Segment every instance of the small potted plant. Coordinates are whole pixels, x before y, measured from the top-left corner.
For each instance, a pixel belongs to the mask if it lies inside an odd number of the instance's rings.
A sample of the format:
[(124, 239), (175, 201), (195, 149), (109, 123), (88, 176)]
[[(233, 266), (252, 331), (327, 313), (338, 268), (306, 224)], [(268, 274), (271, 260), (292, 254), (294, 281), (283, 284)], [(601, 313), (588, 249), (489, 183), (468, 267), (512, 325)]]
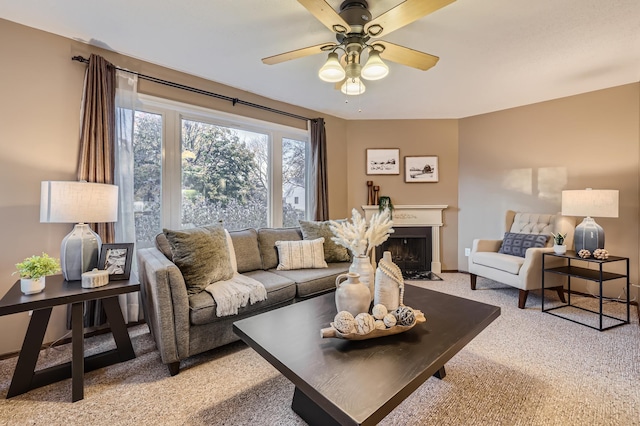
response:
[(551, 234), (552, 234), (554, 241), (554, 252), (557, 254), (565, 254), (566, 252), (566, 245), (564, 244), (567, 233), (563, 234), (562, 234), (558, 232), (557, 234), (552, 232)]
[(21, 278), (21, 291), (25, 294), (33, 294), (41, 292), (45, 286), (45, 277), (56, 273), (60, 271), (60, 264), (58, 260), (49, 256), (45, 252), (40, 256), (33, 256), (26, 258), (21, 262), (16, 264), (17, 271), (13, 272), (19, 274)]

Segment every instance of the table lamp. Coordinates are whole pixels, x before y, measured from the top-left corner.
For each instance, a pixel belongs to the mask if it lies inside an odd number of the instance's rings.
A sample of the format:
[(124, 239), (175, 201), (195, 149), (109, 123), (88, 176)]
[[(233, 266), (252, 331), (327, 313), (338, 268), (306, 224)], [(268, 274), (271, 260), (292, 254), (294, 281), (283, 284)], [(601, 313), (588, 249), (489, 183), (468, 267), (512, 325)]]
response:
[(66, 281), (81, 280), (81, 273), (91, 270), (97, 266), (99, 251), (102, 243), (100, 237), (89, 227), (88, 223), (117, 222), (118, 198), (118, 187), (114, 185), (96, 183), (65, 181), (42, 181), (41, 186), (40, 223), (76, 223), (73, 229), (62, 241), (60, 255), (61, 269)]
[(576, 252), (585, 249), (592, 253), (597, 249), (603, 249), (605, 240), (603, 228), (594, 221), (593, 217), (618, 217), (618, 208), (619, 190), (596, 190), (588, 188), (584, 190), (566, 190), (562, 191), (562, 214), (569, 216), (585, 216), (584, 220), (575, 228), (574, 243)]

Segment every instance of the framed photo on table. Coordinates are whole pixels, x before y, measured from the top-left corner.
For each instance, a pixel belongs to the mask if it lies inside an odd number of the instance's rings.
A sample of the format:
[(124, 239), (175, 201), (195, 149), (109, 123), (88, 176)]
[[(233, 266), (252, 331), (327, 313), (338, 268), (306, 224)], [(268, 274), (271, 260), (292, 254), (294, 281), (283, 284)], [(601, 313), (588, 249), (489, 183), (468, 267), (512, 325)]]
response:
[(438, 156), (405, 156), (405, 182), (409, 183), (432, 182), (438, 182), (439, 177)]
[(395, 175), (400, 175), (400, 164), (399, 149), (366, 149), (366, 175), (380, 175), (384, 174)]
[(134, 243), (122, 243), (112, 244), (106, 243), (102, 245), (98, 265), (98, 269), (103, 270), (107, 270), (109, 274), (109, 280), (125, 280), (129, 279), (134, 248)]

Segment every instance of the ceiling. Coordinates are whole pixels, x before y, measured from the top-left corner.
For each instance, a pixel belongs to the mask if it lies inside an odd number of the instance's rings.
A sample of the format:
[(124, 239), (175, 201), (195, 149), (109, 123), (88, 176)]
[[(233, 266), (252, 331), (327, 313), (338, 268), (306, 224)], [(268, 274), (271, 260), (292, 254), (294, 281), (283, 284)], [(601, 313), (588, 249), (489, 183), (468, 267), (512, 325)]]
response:
[[(334, 35), (295, 0), (76, 0), (54, 1), (30, 0), (0, 0), (0, 17), (5, 19), (81, 41), (278, 100), (348, 119), (460, 118), (640, 81), (640, 0), (459, 0), (384, 37), (387, 41), (439, 56), (438, 64), (426, 72), (389, 62), (390, 74), (383, 80), (368, 82), (365, 95), (347, 98), (331, 84), (323, 82), (316, 76), (327, 55), (320, 54), (273, 65), (263, 65), (261, 58), (321, 43), (335, 41)], [(398, 4), (401, 0), (368, 0), (374, 18)], [(337, 11), (342, 0), (326, 0)]]

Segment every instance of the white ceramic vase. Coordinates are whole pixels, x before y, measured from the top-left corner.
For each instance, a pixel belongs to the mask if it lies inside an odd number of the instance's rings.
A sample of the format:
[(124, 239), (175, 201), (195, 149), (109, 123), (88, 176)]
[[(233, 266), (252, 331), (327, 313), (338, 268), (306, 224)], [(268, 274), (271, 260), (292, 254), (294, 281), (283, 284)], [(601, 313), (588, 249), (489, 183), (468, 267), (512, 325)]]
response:
[(359, 256), (354, 256), (352, 263), (349, 268), (349, 272), (358, 273), (360, 277), (359, 281), (369, 288), (370, 294), (370, 303), (374, 298), (374, 270), (369, 257), (364, 255)]
[(45, 276), (36, 279), (26, 278), (21, 278), (21, 291), (26, 295), (39, 293), (44, 290), (45, 286)]
[(400, 305), (400, 287), (404, 284), (401, 270), (396, 264), (392, 262), (392, 256), (390, 251), (385, 251), (381, 260), (379, 261), (375, 276), (374, 306), (378, 304), (384, 305), (389, 311), (394, 310)]
[[(369, 289), (359, 280), (359, 274), (351, 272), (344, 274), (340, 274), (336, 279), (336, 288), (335, 297), (336, 307), (338, 312), (347, 311), (355, 317), (360, 313), (369, 311), (370, 302), (371, 302)], [(342, 281), (345, 277), (347, 281)]]
[(565, 254), (567, 249), (566, 245), (558, 245), (554, 244), (553, 249), (554, 249), (554, 253), (559, 254)]

